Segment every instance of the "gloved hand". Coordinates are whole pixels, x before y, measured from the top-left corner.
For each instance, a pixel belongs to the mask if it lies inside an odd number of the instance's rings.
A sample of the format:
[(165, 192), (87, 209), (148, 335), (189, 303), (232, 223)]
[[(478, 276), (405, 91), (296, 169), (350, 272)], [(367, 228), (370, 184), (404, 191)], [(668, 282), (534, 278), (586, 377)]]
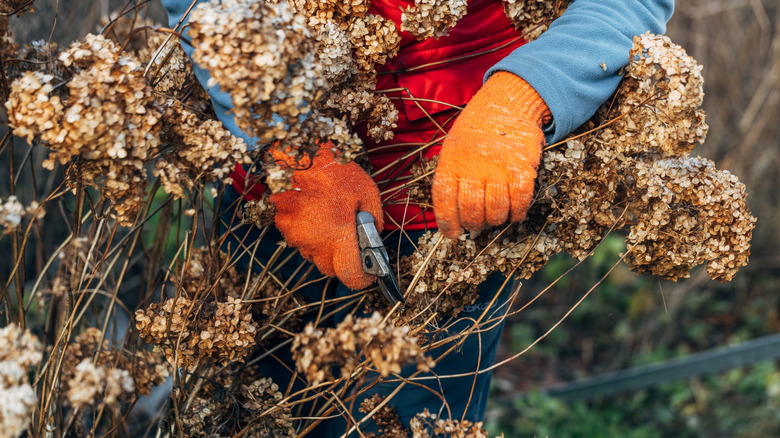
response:
[[(383, 212), (378, 188), (368, 174), (354, 162), (342, 165), (337, 163), (330, 143), (323, 143), (314, 158), (311, 167), (306, 168), (307, 163), (299, 163), (302, 168), (293, 172), (293, 189), (269, 196), (276, 209), (275, 222), (288, 244), (297, 248), (305, 259), (313, 262), (324, 275), (337, 277), (349, 288), (355, 290), (368, 287), (376, 278), (364, 273), (358, 246), (356, 226), (356, 215), (358, 211), (367, 211), (374, 216), (378, 231), (383, 229)], [(275, 160), (291, 164), (288, 156), (274, 148), (271, 154)]]
[(535, 90), (521, 78), (508, 72), (496, 72), (483, 85), (456, 120), (442, 146), (432, 188), (434, 211), (438, 226), (446, 237), (456, 238), (462, 228), (478, 230), (487, 225), (496, 226), (509, 221), (516, 222), (524, 219), (532, 199), (535, 180), (544, 142), (543, 125), (549, 117), (549, 109)]

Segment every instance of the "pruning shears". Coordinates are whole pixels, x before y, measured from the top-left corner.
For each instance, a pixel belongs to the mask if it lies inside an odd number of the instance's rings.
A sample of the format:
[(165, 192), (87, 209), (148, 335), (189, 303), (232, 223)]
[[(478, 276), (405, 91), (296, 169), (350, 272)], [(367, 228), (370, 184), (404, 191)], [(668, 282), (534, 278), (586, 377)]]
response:
[(389, 261), (389, 257), (384, 244), (375, 225), (375, 219), (371, 213), (364, 211), (359, 211), (356, 218), (358, 241), (362, 263), (363, 271), (368, 274), (376, 276), (378, 281), (379, 288), (386, 300), (393, 306), (398, 302), (405, 303), (405, 300), (401, 292), (398, 284), (393, 274)]

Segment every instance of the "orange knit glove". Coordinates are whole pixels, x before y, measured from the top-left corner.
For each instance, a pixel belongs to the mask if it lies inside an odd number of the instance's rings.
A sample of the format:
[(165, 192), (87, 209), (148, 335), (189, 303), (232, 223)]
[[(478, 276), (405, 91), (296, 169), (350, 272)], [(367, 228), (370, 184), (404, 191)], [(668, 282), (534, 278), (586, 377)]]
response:
[[(293, 189), (269, 196), (276, 209), (275, 223), (289, 245), (296, 247), (304, 258), (314, 263), (322, 273), (328, 276), (336, 276), (349, 288), (355, 290), (368, 287), (376, 278), (363, 272), (357, 239), (356, 216), (358, 211), (367, 211), (374, 216), (378, 231), (383, 229), (383, 212), (378, 188), (367, 173), (354, 162), (343, 165), (336, 163), (331, 143), (324, 143), (313, 160), (311, 167), (306, 168), (306, 163), (300, 163), (303, 168), (293, 172)], [(291, 165), (289, 156), (273, 148), (272, 155), (275, 160)]]
[(479, 230), (486, 225), (495, 226), (510, 220), (515, 223), (524, 219), (532, 199), (535, 180), (544, 142), (542, 126), (549, 117), (549, 109), (535, 90), (521, 78), (508, 72), (497, 72), (491, 76), (475, 95), (454, 123), (442, 146), (432, 188), (433, 205), (437, 223), (444, 236), (456, 238), (462, 227), (471, 230)]

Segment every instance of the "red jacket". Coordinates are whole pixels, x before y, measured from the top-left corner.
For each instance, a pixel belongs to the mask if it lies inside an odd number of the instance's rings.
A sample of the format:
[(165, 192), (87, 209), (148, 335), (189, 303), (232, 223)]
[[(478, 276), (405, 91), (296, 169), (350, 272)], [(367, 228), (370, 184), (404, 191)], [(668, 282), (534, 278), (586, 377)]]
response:
[[(394, 139), (377, 143), (365, 135), (365, 126), (356, 126), (356, 131), (364, 141), (369, 159), (375, 171), (379, 171), (405, 155), (442, 136), (437, 124), (447, 131), (458, 112), (453, 106), (463, 107), (483, 84), (483, 77), (487, 70), (525, 42), (505, 15), (501, 0), (470, 0), (466, 14), (449, 33), (446, 37), (417, 41), (415, 37), (402, 31), (400, 49), (397, 56), (378, 66), (377, 90), (400, 89), (405, 91), (386, 93), (391, 97), (402, 98), (394, 101), (400, 112)], [(386, 229), (394, 229), (401, 225), (409, 231), (436, 227), (432, 210), (408, 204), (405, 190), (396, 191), (388, 190), (404, 182), (387, 184), (386, 180), (409, 174), (409, 167), (422, 157), (430, 158), (440, 151), (440, 141), (374, 177), (383, 194)], [(414, 5), (414, 0), (372, 0), (370, 12), (394, 21), (400, 30), (402, 9)], [(240, 191), (245, 187), (243, 169), (232, 174), (234, 187)], [(255, 186), (245, 197), (250, 200), (263, 194), (261, 188)]]

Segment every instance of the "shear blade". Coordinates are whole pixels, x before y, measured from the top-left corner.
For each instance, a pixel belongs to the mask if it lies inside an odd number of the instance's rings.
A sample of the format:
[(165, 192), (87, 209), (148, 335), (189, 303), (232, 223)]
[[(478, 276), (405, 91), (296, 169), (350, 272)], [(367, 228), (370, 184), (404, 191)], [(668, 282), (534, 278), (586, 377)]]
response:
[(406, 302), (401, 292), (399, 287), (394, 278), (391, 273), (391, 275), (382, 277), (378, 277), (378, 282), (379, 288), (385, 298), (393, 305), (399, 302), (404, 303)]

